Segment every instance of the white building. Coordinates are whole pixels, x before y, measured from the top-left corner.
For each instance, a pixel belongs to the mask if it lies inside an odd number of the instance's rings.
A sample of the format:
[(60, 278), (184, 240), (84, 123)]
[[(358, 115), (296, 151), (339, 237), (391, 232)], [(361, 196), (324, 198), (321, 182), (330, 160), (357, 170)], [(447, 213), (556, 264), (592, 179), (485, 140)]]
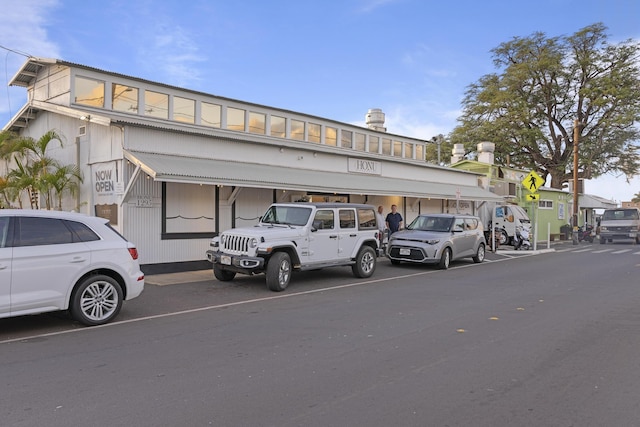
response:
[(203, 263), (210, 238), (225, 229), (254, 224), (271, 202), (307, 199), (382, 204), (388, 212), (394, 203), (408, 224), (418, 213), (455, 211), (474, 212), (478, 202), (503, 199), (479, 187), (477, 174), (433, 165), (424, 161), (427, 141), (385, 133), (383, 112), (371, 109), (367, 115), (369, 129), (305, 114), (212, 95), (54, 59), (29, 58), (11, 80), (10, 85), (27, 88), (27, 102), (4, 128), (37, 139), (52, 128), (67, 138), (62, 145), (53, 146), (49, 154), (64, 164), (76, 164), (84, 171), (84, 179), (77, 200), (66, 200), (62, 208), (107, 217), (127, 239), (135, 242), (147, 272), (168, 267), (177, 268), (176, 263)]

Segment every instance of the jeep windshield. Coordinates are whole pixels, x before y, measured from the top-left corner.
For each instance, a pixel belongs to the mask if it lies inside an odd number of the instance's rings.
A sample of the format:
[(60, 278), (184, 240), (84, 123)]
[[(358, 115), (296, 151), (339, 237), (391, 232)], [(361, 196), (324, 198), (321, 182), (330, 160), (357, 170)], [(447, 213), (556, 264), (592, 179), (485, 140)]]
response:
[(449, 217), (427, 216), (418, 216), (406, 229), (413, 230), (421, 231), (442, 232), (446, 232), (450, 231), (453, 222), (453, 218)]
[(271, 206), (261, 218), (261, 223), (268, 224), (277, 224), (297, 226), (302, 226), (306, 225), (311, 214), (311, 209), (304, 207), (282, 206)]

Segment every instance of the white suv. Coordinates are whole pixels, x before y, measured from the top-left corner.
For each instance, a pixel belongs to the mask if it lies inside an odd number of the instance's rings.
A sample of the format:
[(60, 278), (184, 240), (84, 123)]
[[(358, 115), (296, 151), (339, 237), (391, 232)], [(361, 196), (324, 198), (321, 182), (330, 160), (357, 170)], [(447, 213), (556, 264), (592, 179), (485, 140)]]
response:
[(273, 291), (282, 291), (288, 286), (292, 270), (309, 270), (332, 266), (351, 266), (354, 276), (362, 278), (370, 277), (375, 271), (378, 246), (378, 227), (376, 221), (375, 207), (363, 204), (339, 203), (304, 203), (272, 204), (256, 226), (229, 230), (213, 238), (206, 257), (213, 263), (213, 271), (216, 278), (222, 281), (232, 280), (237, 273), (250, 274), (265, 273), (267, 286)]
[(144, 289), (144, 275), (140, 269), (136, 247), (110, 227), (106, 219), (74, 213), (55, 211), (2, 209), (0, 213), (0, 318), (62, 310), (69, 310), (73, 318), (85, 325), (91, 326), (110, 322), (119, 312), (124, 301), (139, 296)]

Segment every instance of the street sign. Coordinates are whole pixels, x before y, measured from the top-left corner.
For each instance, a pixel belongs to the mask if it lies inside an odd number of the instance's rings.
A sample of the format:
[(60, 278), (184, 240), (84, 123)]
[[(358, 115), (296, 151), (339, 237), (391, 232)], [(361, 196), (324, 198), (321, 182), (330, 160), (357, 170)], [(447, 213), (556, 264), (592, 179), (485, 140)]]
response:
[(531, 201), (535, 201), (540, 199), (540, 195), (535, 193), (531, 193), (526, 195), (526, 200)]
[(532, 193), (536, 193), (541, 186), (544, 185), (544, 181), (535, 171), (531, 171), (525, 178), (522, 183), (525, 189)]

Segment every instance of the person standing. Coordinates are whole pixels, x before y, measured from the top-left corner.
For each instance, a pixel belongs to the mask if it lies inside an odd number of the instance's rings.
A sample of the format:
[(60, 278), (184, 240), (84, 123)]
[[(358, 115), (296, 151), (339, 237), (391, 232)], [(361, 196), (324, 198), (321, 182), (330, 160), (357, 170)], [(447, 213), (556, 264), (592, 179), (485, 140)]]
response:
[(391, 211), (386, 217), (386, 225), (389, 230), (390, 235), (398, 231), (403, 225), (403, 219), (400, 213), (397, 212), (397, 207), (395, 204), (391, 206)]
[(383, 247), (385, 230), (386, 230), (386, 222), (385, 218), (383, 214), (383, 206), (379, 204), (378, 209), (376, 215), (377, 226), (379, 231), (379, 247), (381, 248)]

